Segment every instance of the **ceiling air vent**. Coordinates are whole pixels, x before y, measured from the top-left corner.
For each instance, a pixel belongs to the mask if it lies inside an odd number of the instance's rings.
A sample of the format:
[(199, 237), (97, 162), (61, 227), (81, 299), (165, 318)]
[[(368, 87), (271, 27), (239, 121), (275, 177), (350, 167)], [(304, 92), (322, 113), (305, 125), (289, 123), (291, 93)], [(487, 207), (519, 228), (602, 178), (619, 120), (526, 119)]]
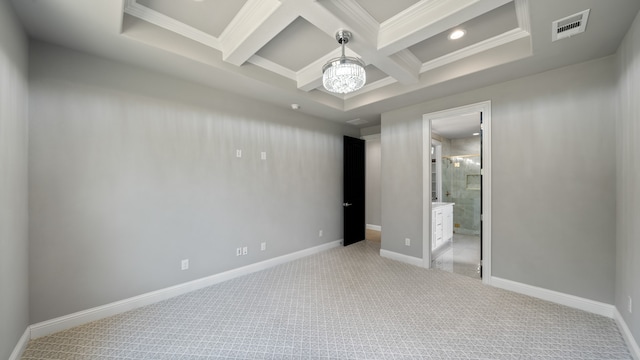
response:
[(577, 34), (585, 31), (590, 10), (591, 9), (586, 10), (581, 12), (555, 21), (552, 24), (552, 41), (556, 41), (561, 39), (570, 37)]

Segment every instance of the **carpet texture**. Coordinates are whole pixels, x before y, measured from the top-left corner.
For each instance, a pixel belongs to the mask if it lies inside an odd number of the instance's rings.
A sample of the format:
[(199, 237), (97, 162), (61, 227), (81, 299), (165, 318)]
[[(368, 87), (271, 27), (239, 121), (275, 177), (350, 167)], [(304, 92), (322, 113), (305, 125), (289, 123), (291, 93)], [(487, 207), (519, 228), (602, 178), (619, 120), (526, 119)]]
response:
[(128, 312), (30, 341), (23, 355), (24, 360), (59, 359), (364, 359), (632, 359), (613, 320), (533, 298), (486, 286), (477, 280), (439, 270), (428, 270), (379, 257), (379, 243), (364, 241), (345, 248), (338, 248)]

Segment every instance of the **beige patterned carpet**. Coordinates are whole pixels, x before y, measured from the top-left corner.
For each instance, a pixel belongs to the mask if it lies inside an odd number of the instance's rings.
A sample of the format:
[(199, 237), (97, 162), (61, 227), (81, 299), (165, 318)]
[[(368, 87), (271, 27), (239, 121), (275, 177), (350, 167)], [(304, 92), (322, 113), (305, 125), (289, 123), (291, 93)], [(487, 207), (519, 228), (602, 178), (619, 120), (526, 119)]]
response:
[(474, 279), (438, 270), (428, 270), (379, 257), (379, 242), (363, 241), (347, 247), (337, 248), (296, 261), (222, 283), (165, 301), (31, 341), (23, 355), (24, 360), (49, 359), (401, 359), (632, 359), (614, 321), (607, 318), (487, 286)]

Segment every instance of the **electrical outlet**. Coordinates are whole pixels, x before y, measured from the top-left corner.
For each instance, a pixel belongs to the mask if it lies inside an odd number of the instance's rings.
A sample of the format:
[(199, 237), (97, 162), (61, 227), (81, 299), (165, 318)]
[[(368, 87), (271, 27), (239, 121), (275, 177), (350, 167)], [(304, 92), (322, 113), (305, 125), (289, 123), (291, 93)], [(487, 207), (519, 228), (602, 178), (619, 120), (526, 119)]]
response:
[(261, 245), (261, 251), (265, 251), (266, 249), (266, 242), (262, 242)]
[(261, 160), (266, 160), (267, 158), (267, 153), (263, 151), (262, 153), (261, 151)]
[(631, 296), (628, 296), (628, 312), (631, 313), (632, 313), (632, 300)]
[(410, 238), (405, 238), (405, 244), (406, 246), (410, 246), (410, 240), (411, 242)]
[(187, 270), (189, 267), (189, 259), (185, 259), (181, 260), (181, 270)]
[(247, 248), (246, 246), (242, 248), (242, 255), (247, 255), (248, 253), (248, 246)]
[(238, 256), (242, 255), (242, 248), (237, 248), (236, 251), (236, 256)]
[(323, 230), (319, 230), (319, 237), (323, 237)]
[(242, 156), (242, 150), (238, 149), (236, 151), (236, 156), (237, 158), (241, 158)]

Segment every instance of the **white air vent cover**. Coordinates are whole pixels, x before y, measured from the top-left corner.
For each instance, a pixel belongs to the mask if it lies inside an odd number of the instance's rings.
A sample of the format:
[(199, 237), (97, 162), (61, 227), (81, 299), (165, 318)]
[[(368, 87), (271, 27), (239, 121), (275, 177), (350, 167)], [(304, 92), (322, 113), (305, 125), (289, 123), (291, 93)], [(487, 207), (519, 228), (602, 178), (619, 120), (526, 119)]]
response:
[(591, 9), (586, 10), (581, 12), (555, 21), (552, 24), (552, 41), (554, 41), (569, 37), (585, 31), (590, 10)]

